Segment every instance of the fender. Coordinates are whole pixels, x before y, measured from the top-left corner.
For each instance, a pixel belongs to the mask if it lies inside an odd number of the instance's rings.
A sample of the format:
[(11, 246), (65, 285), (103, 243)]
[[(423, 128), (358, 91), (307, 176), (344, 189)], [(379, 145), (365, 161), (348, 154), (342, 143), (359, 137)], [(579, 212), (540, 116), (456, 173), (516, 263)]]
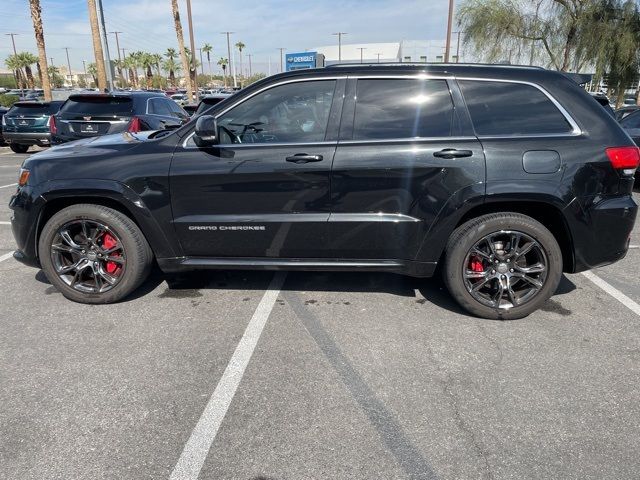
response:
[[(119, 205), (133, 216), (133, 220), (138, 224), (157, 258), (182, 256), (181, 250), (175, 239), (171, 222), (171, 209), (168, 200), (164, 206), (161, 201), (153, 210), (148, 207), (149, 202), (145, 202), (143, 198), (125, 184), (114, 180), (94, 179), (74, 179), (68, 180), (53, 180), (39, 185), (33, 190), (34, 208), (38, 213), (38, 227), (36, 231), (40, 231), (42, 214), (47, 204), (62, 199), (69, 199), (85, 201), (93, 196), (99, 204), (101, 199), (106, 199)], [(162, 197), (159, 192), (150, 190), (146, 196)], [(39, 239), (35, 238), (36, 246)], [(165, 200), (169, 198), (166, 194)]]

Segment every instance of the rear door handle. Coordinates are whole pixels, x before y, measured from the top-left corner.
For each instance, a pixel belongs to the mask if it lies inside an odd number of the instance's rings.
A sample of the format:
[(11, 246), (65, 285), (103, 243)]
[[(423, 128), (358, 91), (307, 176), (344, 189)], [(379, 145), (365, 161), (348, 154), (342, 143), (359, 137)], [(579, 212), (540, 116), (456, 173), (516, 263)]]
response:
[(292, 156), (286, 157), (286, 161), (295, 163), (300, 164), (312, 162), (318, 162), (323, 160), (323, 155), (309, 155), (304, 153), (300, 153)]
[(435, 157), (448, 159), (470, 157), (474, 154), (471, 150), (460, 150), (452, 148), (447, 148), (449, 149), (444, 149), (440, 151), (434, 152), (433, 155)]

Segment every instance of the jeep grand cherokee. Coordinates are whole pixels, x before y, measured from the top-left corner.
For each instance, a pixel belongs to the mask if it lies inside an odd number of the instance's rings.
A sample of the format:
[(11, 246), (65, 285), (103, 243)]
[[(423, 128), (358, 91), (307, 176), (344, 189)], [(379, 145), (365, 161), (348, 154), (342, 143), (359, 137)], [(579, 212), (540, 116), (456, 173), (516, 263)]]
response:
[(640, 152), (631, 139), (591, 96), (563, 74), (536, 68), (505, 66), (395, 64), (374, 66), (351, 65), (278, 74), (255, 83), (178, 130), (141, 135), (128, 133), (80, 141), (31, 156), (24, 162), (16, 193), (11, 200), (13, 230), (18, 246), (15, 258), (29, 265), (41, 266), (52, 284), (71, 300), (89, 303), (114, 303), (129, 294), (145, 280), (154, 259), (165, 273), (200, 268), (339, 270), (377, 270), (429, 278), (439, 269), (452, 296), (469, 312), (485, 318), (520, 318), (535, 310), (555, 292), (563, 272), (577, 272), (618, 261), (625, 256), (637, 211), (631, 192)]

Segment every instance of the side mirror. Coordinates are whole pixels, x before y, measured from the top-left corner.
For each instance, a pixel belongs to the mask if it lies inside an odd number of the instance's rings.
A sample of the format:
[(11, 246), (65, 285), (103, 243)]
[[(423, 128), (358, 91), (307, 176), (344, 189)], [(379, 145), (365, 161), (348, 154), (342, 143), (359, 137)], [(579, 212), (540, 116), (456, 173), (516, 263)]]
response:
[(216, 117), (209, 115), (202, 115), (197, 119), (193, 139), (195, 144), (199, 147), (206, 147), (214, 145), (218, 143), (217, 134), (218, 130)]

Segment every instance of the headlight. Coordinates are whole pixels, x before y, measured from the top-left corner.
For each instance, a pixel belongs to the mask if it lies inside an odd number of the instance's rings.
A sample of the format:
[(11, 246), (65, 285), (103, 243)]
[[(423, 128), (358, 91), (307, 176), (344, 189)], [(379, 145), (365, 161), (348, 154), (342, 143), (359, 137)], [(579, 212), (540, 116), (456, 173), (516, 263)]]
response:
[(30, 175), (30, 171), (27, 169), (21, 168), (20, 171), (19, 179), (18, 183), (19, 187), (25, 186), (27, 182)]

